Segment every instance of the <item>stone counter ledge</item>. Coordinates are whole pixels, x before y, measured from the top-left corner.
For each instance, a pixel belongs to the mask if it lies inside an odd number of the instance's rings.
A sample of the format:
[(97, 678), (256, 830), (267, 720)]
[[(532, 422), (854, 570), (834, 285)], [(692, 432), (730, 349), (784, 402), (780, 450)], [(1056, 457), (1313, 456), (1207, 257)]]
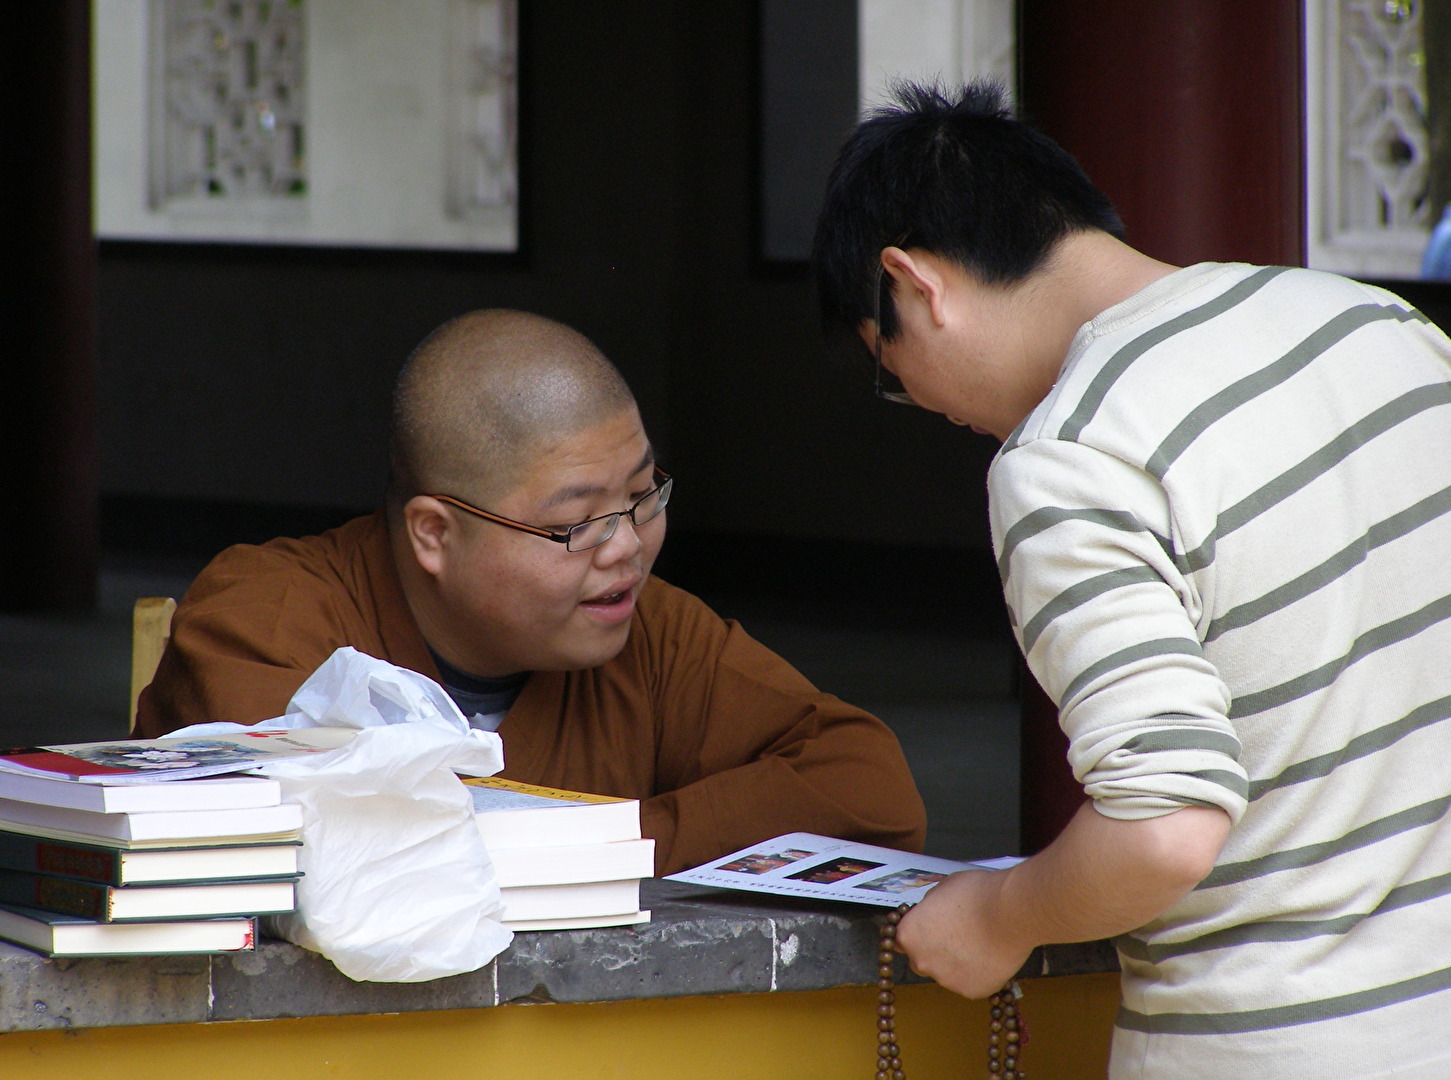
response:
[[(653, 911), (652, 921), (642, 926), (519, 934), (499, 958), (479, 971), (418, 984), (353, 982), (318, 955), (284, 942), (265, 941), (252, 953), (203, 956), (50, 959), (0, 942), (0, 1030), (4, 1032), (476, 1008), (516, 1003), (609, 1001), (710, 994), (809, 990), (874, 983), (878, 935), (875, 909), (721, 891), (654, 880), (642, 882), (642, 904)], [(1106, 941), (1037, 949), (1019, 976), (1027, 978), (1118, 970), (1115, 955)], [(899, 974), (904, 982), (925, 981), (907, 972), (899, 957)]]

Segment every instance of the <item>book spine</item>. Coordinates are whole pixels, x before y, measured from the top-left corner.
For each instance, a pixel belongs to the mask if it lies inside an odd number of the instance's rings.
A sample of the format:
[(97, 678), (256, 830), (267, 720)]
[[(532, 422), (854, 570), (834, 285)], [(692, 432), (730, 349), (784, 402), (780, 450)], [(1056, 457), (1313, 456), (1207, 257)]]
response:
[(37, 873), (69, 878), (75, 878), (107, 884), (120, 884), (120, 858), (118, 853), (47, 841), (37, 841), (35, 845), (34, 868)]
[(41, 873), (120, 885), (120, 859), (118, 853), (36, 837), (0, 832), (0, 869)]
[(0, 873), (0, 902), (19, 904), (43, 910), (78, 916), (99, 921), (109, 921), (109, 887), (70, 879), (5, 871)]

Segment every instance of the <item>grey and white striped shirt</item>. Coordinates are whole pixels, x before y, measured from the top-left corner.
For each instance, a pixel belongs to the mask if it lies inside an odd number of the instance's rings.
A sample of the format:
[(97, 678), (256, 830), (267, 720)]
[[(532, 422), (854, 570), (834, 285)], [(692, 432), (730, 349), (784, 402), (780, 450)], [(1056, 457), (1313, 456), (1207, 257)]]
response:
[(1133, 820), (1195, 804), (1222, 807), (1236, 823), (1215, 871), (1183, 902), (1119, 943), (1125, 974), (1113, 1077), (1335, 1077), (1451, 1077), (1451, 618), (1451, 341), (1399, 297), (1349, 280), (1305, 270), (1204, 263), (1170, 274), (1080, 329), (1055, 389), (1003, 446), (989, 475), (994, 542), (1016, 631), (1033, 672), (1059, 706), (1074, 770), (1102, 814)]

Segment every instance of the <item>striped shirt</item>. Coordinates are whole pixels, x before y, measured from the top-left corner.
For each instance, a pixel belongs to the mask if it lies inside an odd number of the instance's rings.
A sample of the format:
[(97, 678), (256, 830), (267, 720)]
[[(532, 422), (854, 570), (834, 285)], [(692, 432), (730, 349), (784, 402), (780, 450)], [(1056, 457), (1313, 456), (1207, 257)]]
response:
[(993, 537), (1013, 626), (1033, 672), (1059, 707), (1073, 769), (1101, 814), (1128, 820), (1165, 814), (1186, 805), (1222, 807), (1235, 823), (1215, 870), (1185, 900), (1118, 943), (1125, 976), (1111, 1071), (1115, 1078), (1281, 1077), (1308, 1080), (1389, 1075), (1442, 1080), (1451, 1075), (1451, 668), (1451, 341), (1396, 295), (1312, 270), (1204, 263), (1169, 274), (1080, 329), (1054, 389), (1000, 450), (989, 475)]

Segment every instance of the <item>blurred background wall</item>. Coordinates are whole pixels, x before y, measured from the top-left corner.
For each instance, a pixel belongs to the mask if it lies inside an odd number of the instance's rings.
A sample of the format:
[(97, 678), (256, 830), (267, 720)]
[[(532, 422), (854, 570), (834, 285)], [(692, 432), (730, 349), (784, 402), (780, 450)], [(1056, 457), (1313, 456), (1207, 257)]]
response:
[[(689, 578), (718, 573), (787, 575), (809, 566), (822, 587), (871, 588), (863, 579), (892, 575), (898, 547), (913, 550), (956, 581), (990, 586), (983, 482), (993, 445), (925, 413), (882, 407), (869, 393), (869, 373), (827, 356), (804, 265), (762, 262), (758, 246), (759, 26), (756, 4), (587, 4), (523, 0), (520, 41), (522, 248), (519, 256), (107, 241), (99, 246), (100, 535), (109, 547), (211, 551), (229, 541), (325, 526), (377, 503), (384, 473), (387, 396), (397, 368), (413, 345), (448, 316), (485, 305), (517, 307), (559, 318), (586, 333), (622, 368), (637, 394), (662, 460), (680, 479), (665, 570)], [(816, 52), (827, 80), (855, 61)]]

